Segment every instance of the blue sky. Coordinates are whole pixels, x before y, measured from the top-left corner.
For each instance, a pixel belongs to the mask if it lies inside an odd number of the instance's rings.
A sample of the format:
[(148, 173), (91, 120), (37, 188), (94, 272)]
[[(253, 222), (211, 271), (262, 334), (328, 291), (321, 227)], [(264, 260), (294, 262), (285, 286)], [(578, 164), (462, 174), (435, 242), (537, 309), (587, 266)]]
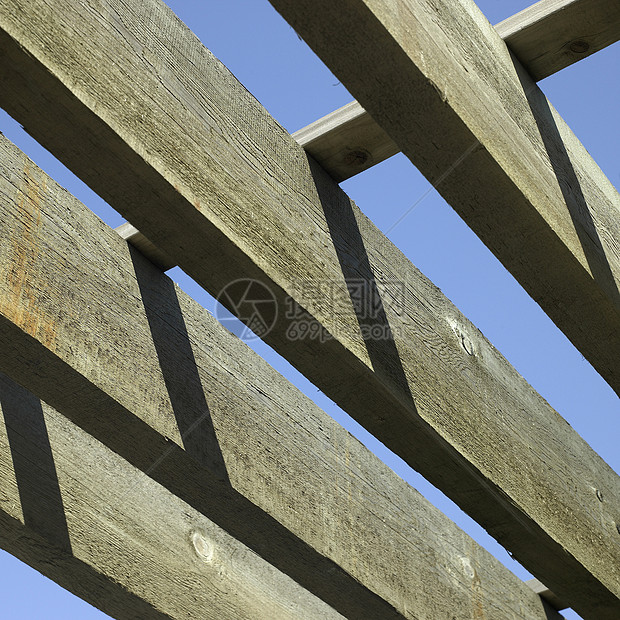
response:
[[(399, 155), (342, 184), (343, 188), (373, 220), (406, 255), (470, 318), (528, 381), (560, 413), (617, 472), (620, 468), (620, 408), (615, 394), (433, 189), (397, 227), (391, 226), (431, 186), (405, 158)], [(292, 133), (353, 99), (265, 0), (176, 0), (168, 4), (285, 128)], [(541, 87), (616, 187), (620, 183), (619, 136), (617, 110), (620, 88), (617, 72), (620, 65), (619, 43), (539, 83)], [(4, 618), (103, 618), (107, 617), (3, 552), (0, 556), (0, 592)], [(453, 504), (379, 444), (268, 347), (257, 340), (248, 343), (325, 410), (355, 434), (396, 471), (524, 580), (530, 577), (509, 555)], [(42, 168), (71, 191), (110, 225), (116, 227), (124, 220), (20, 130), (4, 113), (0, 113), (0, 130), (28, 154)], [(493, 24), (532, 4), (526, 0), (481, 0), (478, 4)], [(177, 268), (169, 274), (208, 310), (214, 310), (214, 300), (195, 285)], [(572, 612), (565, 612), (566, 618), (579, 618)]]

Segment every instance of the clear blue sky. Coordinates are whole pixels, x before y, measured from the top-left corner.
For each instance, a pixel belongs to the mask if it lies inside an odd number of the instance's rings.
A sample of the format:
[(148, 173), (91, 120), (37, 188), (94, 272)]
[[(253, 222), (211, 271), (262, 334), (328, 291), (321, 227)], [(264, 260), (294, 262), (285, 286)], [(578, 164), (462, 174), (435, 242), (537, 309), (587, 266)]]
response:
[[(617, 472), (620, 468), (620, 408), (617, 398), (606, 384), (434, 190), (389, 235), (390, 239), (471, 319), (518, 370)], [(168, 4), (285, 128), (291, 133), (352, 100), (349, 94), (265, 0), (175, 0)], [(539, 84), (616, 187), (620, 183), (618, 102), (620, 85), (617, 75), (620, 64), (620, 45), (615, 45), (545, 80)], [(3, 552), (0, 556), (0, 592), (3, 618), (74, 618), (85, 619), (107, 617)], [(403, 156), (397, 156), (342, 184), (344, 189), (384, 232), (430, 187), (427, 182)], [(402, 476), (523, 579), (530, 576), (474, 522), (361, 429), (277, 355), (260, 342), (252, 341), (251, 346), (368, 446)], [(0, 130), (38, 164), (114, 228), (124, 221), (24, 133), (1, 111)], [(478, 5), (493, 24), (532, 4), (526, 0), (481, 0)], [(214, 301), (176, 268), (169, 274), (209, 311), (214, 309)], [(579, 618), (569, 610), (566, 618)]]

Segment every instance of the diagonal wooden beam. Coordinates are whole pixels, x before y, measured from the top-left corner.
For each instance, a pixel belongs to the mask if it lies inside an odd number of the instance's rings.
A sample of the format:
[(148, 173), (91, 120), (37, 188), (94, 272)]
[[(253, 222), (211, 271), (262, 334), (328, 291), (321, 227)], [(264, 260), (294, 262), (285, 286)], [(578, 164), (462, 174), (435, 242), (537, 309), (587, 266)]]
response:
[[(201, 44), (160, 2), (107, 0), (103, 2), (16, 0), (0, 3), (0, 48), (6, 56), (0, 67), (0, 102), (32, 133), (189, 274), (216, 296), (237, 278), (255, 278), (273, 294), (278, 312), (271, 329), (262, 331), (265, 340), (286, 357), (316, 385), (474, 517), (560, 598), (600, 618), (617, 616), (619, 569), (616, 525), (620, 501), (619, 479), (536, 393), (460, 312), (381, 234), (329, 177)], [(251, 324), (253, 317), (229, 297), (225, 303)], [(23, 376), (37, 377), (30, 367)], [(73, 333), (67, 342), (80, 341)]]
[[(521, 65), (509, 54), (504, 43), (471, 0), (436, 7), (427, 0), (390, 2), (349, 0), (323, 12), (323, 4), (275, 0), (271, 3), (278, 8), (396, 143), (618, 394), (620, 389), (620, 196)], [(348, 22), (354, 33), (346, 38), (338, 37), (336, 30)]]
[[(495, 26), (496, 31), (534, 80), (540, 80), (568, 66), (617, 41), (620, 37), (620, 3), (603, 0), (543, 0)], [(295, 138), (322, 166), (339, 183), (375, 165), (400, 152), (400, 147), (392, 139), (357, 102), (352, 102), (293, 134)]]
[(0, 544), (118, 618), (161, 617), (148, 609), (173, 618), (361, 618), (381, 620), (411, 617), (467, 617), (473, 609), (492, 618), (499, 610), (518, 620), (546, 620), (545, 609), (539, 597), (267, 364), (96, 217), (0, 135), (0, 367), (45, 398), (88, 433), (80, 432), (44, 403), (0, 376), (0, 486)]

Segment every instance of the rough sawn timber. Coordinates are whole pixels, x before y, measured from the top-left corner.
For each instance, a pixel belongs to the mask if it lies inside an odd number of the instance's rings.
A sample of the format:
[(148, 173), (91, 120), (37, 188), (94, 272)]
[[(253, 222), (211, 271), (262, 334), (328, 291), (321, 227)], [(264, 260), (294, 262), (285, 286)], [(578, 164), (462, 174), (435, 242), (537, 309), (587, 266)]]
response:
[[(48, 574), (65, 584), (82, 570), (87, 581), (78, 593), (97, 605), (111, 592), (128, 587), (131, 595), (174, 617), (212, 617), (191, 612), (191, 581), (205, 579), (206, 593), (195, 593), (197, 606), (213, 595), (219, 570), (223, 578), (212, 618), (227, 604), (243, 606), (244, 597), (263, 579), (272, 606), (261, 597), (246, 610), (251, 618), (295, 617), (321, 618), (335, 615), (289, 584), (277, 570), (270, 571), (244, 545), (349, 618), (386, 620), (393, 618), (504, 617), (517, 620), (546, 619), (541, 598), (475, 542), (207, 312), (175, 286), (173, 282), (0, 135), (0, 367), (133, 465), (127, 464), (8, 381), (0, 382), (0, 404), (7, 425), (9, 449), (2, 449), (0, 519), (8, 528), (2, 544), (40, 569), (53, 556)], [(200, 571), (190, 553), (186, 572), (176, 562), (188, 552), (188, 536), (194, 526), (211, 542), (203, 555), (215, 557), (214, 566)], [(156, 539), (142, 549), (145, 563), (132, 568), (124, 559), (151, 535)], [(171, 581), (158, 604), (152, 597), (165, 572)], [(179, 497), (178, 501), (132, 468), (137, 468)], [(176, 540), (179, 546), (167, 560), (156, 557)], [(128, 538), (115, 564), (111, 548)], [(161, 520), (162, 532), (152, 530), (149, 522)], [(156, 573), (149, 586), (149, 562)], [(223, 612), (219, 618), (239, 617)]]
[(323, 168), (336, 182), (341, 182), (379, 163), (400, 152), (399, 147), (357, 102), (353, 101), (292, 134), (294, 138)]
[(0, 546), (86, 601), (118, 620), (198, 619), (203, 620), (254, 620), (262, 617), (276, 620), (343, 619), (337, 612), (274, 567), (207, 518), (10, 379), (0, 373)]
[[(538, 81), (568, 66), (617, 41), (620, 37), (620, 3), (607, 0), (544, 0), (494, 26), (497, 32), (534, 80)], [(339, 182), (349, 178), (400, 152), (400, 148), (360, 105), (354, 101), (309, 125), (293, 134), (297, 141)]]
[[(280, 308), (277, 322), (264, 338), (349, 413), (474, 517), (555, 593), (575, 607), (603, 618), (617, 616), (619, 571), (616, 521), (620, 518), (618, 477), (520, 376), (459, 311), (379, 232), (329, 177), (161, 2), (34, 2), (0, 3), (0, 46), (6, 57), (0, 68), (2, 105), (45, 145), (199, 283), (216, 295), (235, 278), (257, 278), (271, 289)], [(295, 319), (287, 316), (291, 298), (324, 328), (319, 338), (301, 337)], [(355, 313), (346, 281), (353, 287), (362, 280), (380, 300)], [(607, 499), (601, 504), (594, 489), (599, 489)]]
[[(346, 0), (342, 3), (278, 0), (272, 2), (375, 120), (619, 395), (620, 385), (620, 198), (617, 191), (586, 151), (472, 0), (438, 3), (428, 0)], [(346, 25), (347, 37), (337, 36)]]

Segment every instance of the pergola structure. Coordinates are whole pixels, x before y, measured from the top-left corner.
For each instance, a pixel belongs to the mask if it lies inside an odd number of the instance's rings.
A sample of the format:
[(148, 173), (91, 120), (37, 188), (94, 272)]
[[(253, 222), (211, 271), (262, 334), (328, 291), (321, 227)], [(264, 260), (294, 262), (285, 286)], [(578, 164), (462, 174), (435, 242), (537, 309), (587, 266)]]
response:
[[(620, 479), (435, 286), (371, 223), (337, 183), (401, 150), (433, 184), (618, 394), (620, 387), (620, 196), (535, 83), (617, 40), (620, 34), (620, 3), (613, 0), (545, 0), (493, 28), (470, 0), (270, 0), (357, 99), (291, 137), (160, 0), (0, 0), (0, 106), (131, 223), (114, 232), (0, 134), (0, 410), (0, 546), (115, 618), (472, 618), (549, 619), (565, 605), (594, 620), (620, 618)], [(175, 263), (215, 296), (238, 280), (253, 281), (270, 293), (271, 317), (263, 338), (335, 402), (460, 506), (545, 585), (525, 585), (186, 295), (163, 272)], [(319, 328), (313, 339), (291, 337), (299, 317)], [(324, 281), (340, 302), (315, 294)], [(231, 297), (228, 308), (251, 322)]]

